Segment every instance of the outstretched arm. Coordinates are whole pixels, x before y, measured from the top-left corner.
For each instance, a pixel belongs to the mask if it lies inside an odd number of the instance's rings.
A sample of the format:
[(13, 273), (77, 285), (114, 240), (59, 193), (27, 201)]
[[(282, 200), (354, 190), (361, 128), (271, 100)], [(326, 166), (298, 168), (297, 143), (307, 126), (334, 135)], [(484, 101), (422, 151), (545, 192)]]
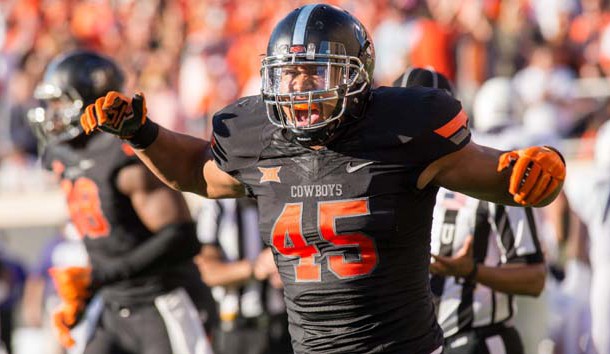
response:
[(173, 189), (196, 193), (209, 198), (240, 197), (244, 194), (243, 186), (234, 178), (217, 167), (211, 156), (209, 141), (174, 132), (163, 128), (148, 120), (145, 100), (142, 93), (138, 93), (131, 99), (117, 92), (111, 91), (104, 97), (98, 98), (95, 103), (88, 106), (81, 118), (81, 124), (86, 133), (90, 133), (97, 129), (116, 135), (128, 141), (135, 149), (137, 155), (156, 176)]
[(418, 188), (423, 188), (430, 183), (469, 195), (476, 198), (506, 205), (529, 206), (541, 207), (547, 205), (554, 200), (561, 190), (565, 176), (565, 164), (560, 156), (555, 150), (544, 147), (534, 147), (507, 153), (470, 142), (464, 148), (442, 157), (431, 164), (423, 171), (418, 180)]
[(158, 134), (153, 143), (145, 149), (136, 149), (136, 154), (156, 176), (166, 184), (174, 189), (198, 194), (210, 198), (240, 197), (244, 195), (243, 186), (234, 178), (220, 169), (213, 160), (209, 141), (178, 133), (159, 127)]

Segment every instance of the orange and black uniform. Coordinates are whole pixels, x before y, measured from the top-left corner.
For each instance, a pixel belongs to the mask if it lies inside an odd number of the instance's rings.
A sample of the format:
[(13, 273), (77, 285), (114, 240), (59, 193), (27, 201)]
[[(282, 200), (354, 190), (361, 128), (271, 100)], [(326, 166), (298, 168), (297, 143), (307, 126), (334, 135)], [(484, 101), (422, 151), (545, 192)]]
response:
[(422, 88), (384, 88), (372, 91), (363, 117), (342, 126), (335, 140), (317, 151), (290, 142), (285, 136), (289, 132), (272, 125), (267, 118), (264, 105), (258, 97), (247, 97), (219, 112), (214, 119), (213, 152), (218, 165), (245, 185), (249, 195), (257, 199), (261, 234), (265, 242), (272, 246), (284, 284), (290, 331), (295, 353), (432, 353), (443, 344), (443, 335), (436, 321), (429, 285), (430, 234), (437, 187), (429, 186), (420, 191), (416, 186), (417, 178), (430, 163), (465, 146), (471, 140), (466, 117), (459, 102), (440, 91)]
[[(169, 226), (154, 234), (147, 229), (136, 213), (129, 198), (117, 189), (116, 178), (121, 169), (132, 164), (141, 164), (127, 145), (116, 144), (116, 138), (103, 134), (95, 134), (89, 137), (83, 135), (69, 143), (48, 145), (43, 156), (43, 165), (61, 177), (61, 186), (66, 195), (71, 218), (83, 238), (91, 262), (93, 289), (104, 298), (105, 307), (95, 333), (85, 353), (120, 353), (127, 348), (140, 353), (165, 353), (169, 342), (164, 324), (154, 306), (155, 298), (179, 287), (184, 288), (202, 315), (210, 317), (210, 323), (217, 316), (209, 289), (201, 282), (198, 270), (191, 259), (200, 249), (193, 222)], [(171, 234), (180, 235), (174, 238)]]

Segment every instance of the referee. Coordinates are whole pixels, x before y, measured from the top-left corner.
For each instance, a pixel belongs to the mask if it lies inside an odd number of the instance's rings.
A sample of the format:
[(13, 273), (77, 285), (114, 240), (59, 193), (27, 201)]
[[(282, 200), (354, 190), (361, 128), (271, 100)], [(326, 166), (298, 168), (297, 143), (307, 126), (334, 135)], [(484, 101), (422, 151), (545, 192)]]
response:
[[(438, 193), (433, 218), (431, 249), (433, 260), (430, 266), (431, 275), (431, 289), (435, 298), (438, 321), (444, 331), (445, 341), (443, 354), (524, 354), (523, 344), (517, 331), (512, 325), (512, 319), (515, 312), (514, 295), (538, 296), (544, 288), (546, 273), (543, 257), (537, 235), (535, 220), (531, 208), (509, 207), (482, 201), (441, 188)], [(396, 82), (401, 86), (413, 86), (418, 85), (443, 89), (449, 94), (453, 95), (452, 85), (445, 77), (431, 70), (417, 68), (408, 72)]]
[(468, 353), (489, 354), (501, 353), (520, 354), (525, 351), (518, 333), (511, 323), (515, 310), (514, 295), (538, 296), (543, 289), (546, 274), (533, 216), (531, 209), (498, 205), (478, 200), (442, 189), (438, 193), (434, 216), (431, 245), (434, 261), (430, 266), (432, 291), (436, 300), (437, 317), (445, 336), (444, 353), (464, 354)]
[(213, 338), (213, 345), (216, 354), (287, 354), (292, 353), (290, 337), (288, 331), (288, 319), (283, 299), (282, 284), (270, 249), (263, 249), (263, 243), (258, 230), (258, 213), (255, 201), (247, 198), (238, 199), (202, 200), (202, 207), (198, 221), (198, 235), (203, 245), (200, 253), (196, 258), (203, 280), (210, 287), (218, 304), (221, 322)]

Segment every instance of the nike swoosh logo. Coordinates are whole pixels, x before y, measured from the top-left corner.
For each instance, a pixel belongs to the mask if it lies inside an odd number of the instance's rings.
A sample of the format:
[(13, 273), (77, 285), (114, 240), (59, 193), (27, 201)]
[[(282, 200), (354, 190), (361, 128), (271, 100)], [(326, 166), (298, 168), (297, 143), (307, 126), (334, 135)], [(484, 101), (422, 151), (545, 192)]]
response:
[(359, 164), (353, 165), (352, 164), (351, 160), (346, 166), (346, 169), (347, 173), (352, 173), (357, 171), (365, 167), (374, 163), (374, 161), (371, 161)]

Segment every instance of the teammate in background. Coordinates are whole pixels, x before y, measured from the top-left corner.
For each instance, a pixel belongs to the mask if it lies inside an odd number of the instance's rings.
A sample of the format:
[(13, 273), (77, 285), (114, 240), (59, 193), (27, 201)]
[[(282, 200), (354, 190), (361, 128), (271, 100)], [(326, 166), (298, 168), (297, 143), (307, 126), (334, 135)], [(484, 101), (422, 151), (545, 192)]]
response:
[(442, 349), (443, 338), (429, 293), (430, 233), (438, 185), (503, 204), (544, 206), (560, 192), (566, 169), (559, 152), (547, 147), (534, 147), (506, 153), (471, 143), (467, 117), (458, 101), (440, 90), (425, 88), (371, 88), (375, 54), (370, 37), (360, 22), (343, 9), (324, 4), (309, 4), (290, 12), (273, 30), (262, 65), (262, 95), (241, 98), (215, 115), (211, 142), (166, 130), (147, 119), (143, 94), (136, 94), (132, 99), (113, 91), (88, 106), (80, 121), (87, 133), (100, 129), (123, 138), (134, 146), (137, 154), (161, 179), (174, 188), (213, 198), (249, 196), (258, 199), (260, 235), (273, 250), (283, 283), (293, 347), (295, 353), (439, 353)]
[(51, 269), (51, 275), (62, 302), (52, 318), (61, 343), (68, 348), (75, 344), (69, 330), (79, 321), (88, 302), (94, 294), (100, 294), (104, 303), (99, 322), (85, 348), (85, 354), (119, 353), (161, 354), (166, 353), (204, 353), (209, 348), (198, 310), (214, 317), (213, 300), (209, 289), (200, 280), (193, 258), (200, 249), (194, 224), (182, 195), (161, 183), (135, 156), (129, 146), (118, 144), (115, 138), (106, 134), (85, 135), (78, 122), (84, 107), (109, 90), (121, 89), (124, 75), (114, 61), (92, 52), (78, 51), (60, 55), (48, 65), (43, 80), (33, 93), (41, 105), (29, 113), (28, 117), (44, 147), (42, 162), (45, 167), (54, 171), (61, 178), (61, 187), (66, 194), (71, 220), (83, 237), (91, 267), (61, 267)]
[[(546, 273), (544, 261), (537, 234), (536, 223), (531, 208), (509, 207), (479, 200), (442, 188), (438, 192), (433, 217), (431, 249), (434, 261), (430, 265), (432, 291), (435, 296), (437, 316), (445, 337), (444, 353), (492, 353), (523, 354), (524, 349), (520, 336), (511, 323), (515, 310), (513, 295), (539, 296), (544, 287)], [(442, 89), (454, 97), (454, 90), (448, 79), (441, 74), (429, 69), (413, 68), (406, 73), (406, 79), (399, 83), (404, 87), (419, 86)]]
[(214, 333), (213, 344), (215, 354), (291, 354), (291, 343), (288, 331), (288, 321), (283, 297), (281, 280), (273, 259), (272, 249), (264, 248), (258, 229), (258, 213), (255, 200), (247, 198), (217, 200), (203, 199), (202, 206), (197, 226), (199, 238), (203, 245), (200, 255), (195, 258), (203, 280), (211, 287), (219, 306), (220, 322), (219, 330)]

